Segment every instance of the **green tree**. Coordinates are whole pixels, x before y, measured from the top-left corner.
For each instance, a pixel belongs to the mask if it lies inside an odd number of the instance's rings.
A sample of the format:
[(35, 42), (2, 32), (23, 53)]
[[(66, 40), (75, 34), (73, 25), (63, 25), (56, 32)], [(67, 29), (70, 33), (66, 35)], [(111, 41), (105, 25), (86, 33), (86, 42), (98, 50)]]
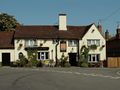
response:
[(18, 26), (16, 25), (20, 25), (19, 24), (15, 18), (14, 17), (14, 16), (9, 15), (6, 13), (0, 13), (0, 31), (7, 31), (16, 30), (14, 29)]

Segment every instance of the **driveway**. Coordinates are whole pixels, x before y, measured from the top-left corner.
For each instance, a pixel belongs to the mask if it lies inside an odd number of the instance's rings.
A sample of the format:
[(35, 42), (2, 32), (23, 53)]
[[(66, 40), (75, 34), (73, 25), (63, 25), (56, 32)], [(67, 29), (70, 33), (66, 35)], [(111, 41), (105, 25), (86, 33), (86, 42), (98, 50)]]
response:
[(0, 90), (120, 90), (120, 69), (99, 68), (78, 68), (74, 67), (68, 68), (18, 68), (2, 67), (4, 68), (0, 68), (0, 82), (1, 80), (0, 86)]

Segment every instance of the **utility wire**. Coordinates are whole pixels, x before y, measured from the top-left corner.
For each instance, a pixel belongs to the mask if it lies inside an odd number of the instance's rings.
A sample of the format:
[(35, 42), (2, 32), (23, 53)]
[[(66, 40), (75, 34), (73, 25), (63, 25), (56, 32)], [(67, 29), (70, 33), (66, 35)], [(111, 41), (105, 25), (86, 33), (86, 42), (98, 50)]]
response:
[(108, 20), (120, 11), (120, 8), (117, 9), (110, 14), (106, 17), (102, 19), (99, 20), (99, 22), (104, 22)]

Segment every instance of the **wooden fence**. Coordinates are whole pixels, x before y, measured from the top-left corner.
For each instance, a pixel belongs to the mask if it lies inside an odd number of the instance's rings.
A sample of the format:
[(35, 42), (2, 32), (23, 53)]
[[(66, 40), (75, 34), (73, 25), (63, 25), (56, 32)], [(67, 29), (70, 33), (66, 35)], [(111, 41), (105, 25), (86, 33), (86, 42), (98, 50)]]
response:
[(120, 57), (108, 57), (107, 64), (108, 67), (111, 68), (120, 68)]

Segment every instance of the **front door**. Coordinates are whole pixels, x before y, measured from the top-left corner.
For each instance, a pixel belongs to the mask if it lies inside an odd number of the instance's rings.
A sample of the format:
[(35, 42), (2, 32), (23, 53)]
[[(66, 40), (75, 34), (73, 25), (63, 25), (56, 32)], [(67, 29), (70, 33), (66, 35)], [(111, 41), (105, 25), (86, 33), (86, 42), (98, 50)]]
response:
[(5, 66), (10, 66), (10, 53), (2, 53), (2, 65)]
[(77, 66), (77, 60), (76, 59), (77, 53), (69, 53), (69, 62), (71, 65), (72, 66)]

